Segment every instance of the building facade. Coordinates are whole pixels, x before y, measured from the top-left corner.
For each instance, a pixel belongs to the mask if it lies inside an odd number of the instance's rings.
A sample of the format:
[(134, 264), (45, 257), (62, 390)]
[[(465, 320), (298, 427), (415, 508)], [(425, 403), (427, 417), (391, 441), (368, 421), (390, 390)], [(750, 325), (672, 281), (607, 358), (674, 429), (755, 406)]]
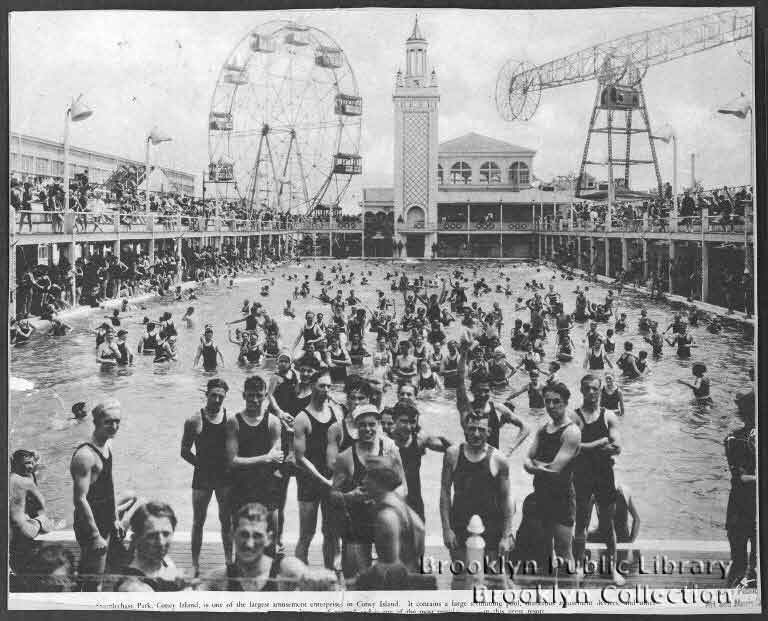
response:
[(429, 64), (427, 40), (421, 32), (417, 19), (405, 45), (405, 72), (397, 71), (393, 96), (394, 120), (394, 153), (393, 188), (363, 188), (363, 206), (366, 256), (451, 257), (533, 257), (533, 205), (551, 205), (558, 200), (562, 203), (571, 200), (566, 192), (542, 192), (532, 187), (534, 150), (478, 134), (474, 132), (439, 143), (439, 113), (440, 95), (436, 71)]
[[(63, 182), (64, 168), (64, 147), (63, 143), (18, 133), (10, 133), (9, 164), (10, 176), (23, 181), (39, 179), (44, 180), (49, 178)], [(143, 170), (145, 163), (116, 155), (102, 153), (70, 145), (69, 151), (70, 165), (70, 178), (87, 171), (89, 182), (103, 184), (121, 165), (132, 166)], [(169, 185), (161, 190), (167, 192), (178, 192), (191, 197), (195, 192), (195, 175), (162, 166), (163, 180), (167, 178)]]

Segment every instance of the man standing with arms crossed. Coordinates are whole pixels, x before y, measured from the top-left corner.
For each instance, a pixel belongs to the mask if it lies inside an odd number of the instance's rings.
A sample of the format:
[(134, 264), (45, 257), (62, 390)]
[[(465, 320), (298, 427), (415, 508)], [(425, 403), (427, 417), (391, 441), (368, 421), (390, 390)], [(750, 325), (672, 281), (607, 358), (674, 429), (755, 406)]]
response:
[(580, 453), (573, 461), (576, 508), (573, 551), (578, 573), (582, 573), (587, 532), (591, 516), (593, 495), (598, 510), (599, 528), (607, 547), (608, 560), (612, 581), (620, 587), (626, 580), (616, 571), (616, 536), (614, 526), (617, 494), (613, 468), (614, 456), (620, 453), (620, 440), (616, 415), (612, 412), (598, 407), (601, 388), (601, 379), (588, 373), (580, 380), (583, 403), (571, 416), (572, 421), (581, 429)]
[(536, 551), (535, 557), (540, 569), (544, 567), (549, 556), (551, 570), (555, 572), (555, 564), (552, 556), (553, 548), (555, 556), (573, 565), (573, 529), (575, 514), (575, 493), (573, 483), (572, 461), (578, 453), (581, 440), (579, 428), (570, 419), (566, 413), (570, 392), (564, 384), (558, 382), (546, 385), (543, 391), (546, 410), (550, 419), (535, 435), (523, 465), (526, 472), (533, 475), (535, 513), (543, 534), (542, 544), (546, 548)]
[[(112, 535), (122, 538), (125, 529), (119, 519), (112, 473), (113, 463), (111, 441), (118, 432), (121, 419), (120, 403), (114, 399), (109, 399), (92, 409), (94, 429), (90, 442), (81, 443), (76, 449), (71, 460), (70, 471), (73, 483), (74, 518), (73, 527), (81, 552), (79, 571), (81, 575), (99, 575), (104, 573), (107, 565), (107, 553)], [(100, 582), (88, 581), (84, 590), (101, 590)]]
[(228, 385), (223, 379), (215, 378), (207, 382), (206, 405), (185, 421), (183, 436), (181, 442), (181, 458), (194, 466), (192, 485), (193, 522), (191, 539), (192, 543), (192, 559), (195, 578), (199, 575), (199, 560), (202, 543), (203, 530), (210, 501), (215, 491), (218, 506), (222, 540), (226, 564), (232, 564), (231, 510), (229, 504), (232, 487), (231, 474), (227, 467), (225, 432), (227, 417), (226, 409), (222, 405), (228, 392)]

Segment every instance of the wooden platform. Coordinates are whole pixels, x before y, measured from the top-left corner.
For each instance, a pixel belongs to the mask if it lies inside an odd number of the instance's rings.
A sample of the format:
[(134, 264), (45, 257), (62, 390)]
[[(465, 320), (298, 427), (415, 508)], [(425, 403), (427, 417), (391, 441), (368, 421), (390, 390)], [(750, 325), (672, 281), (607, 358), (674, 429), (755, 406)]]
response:
[[(724, 588), (730, 557), (729, 545), (726, 541), (674, 540), (649, 540), (619, 545), (619, 556), (626, 561), (628, 570), (625, 574), (627, 588), (638, 585), (654, 588), (679, 588), (683, 587)], [(431, 568), (436, 574), (438, 589), (453, 589), (469, 588), (463, 581), (455, 580), (449, 566), (450, 558), (439, 537), (427, 535), (424, 566), (426, 572)], [(224, 560), (219, 532), (205, 531), (201, 556), (201, 575), (223, 566)], [(170, 555), (178, 567), (191, 576), (190, 532), (179, 531), (175, 533)], [(70, 530), (62, 530), (43, 536), (40, 540), (64, 544), (78, 558), (79, 549)], [(517, 586), (534, 586), (538, 584), (551, 584), (554, 579), (547, 575), (541, 576), (524, 575), (523, 570), (516, 572), (514, 582)], [(579, 585), (585, 588), (600, 588), (610, 583), (607, 578), (587, 569), (585, 578)], [(322, 567), (321, 536), (317, 534), (310, 549), (310, 565)], [(292, 554), (295, 546), (296, 535), (286, 535), (286, 554)], [(604, 546), (589, 544), (588, 549), (591, 558), (598, 559)], [(488, 588), (502, 588), (501, 577), (487, 579)], [(437, 565), (442, 561), (442, 571), (437, 573)]]

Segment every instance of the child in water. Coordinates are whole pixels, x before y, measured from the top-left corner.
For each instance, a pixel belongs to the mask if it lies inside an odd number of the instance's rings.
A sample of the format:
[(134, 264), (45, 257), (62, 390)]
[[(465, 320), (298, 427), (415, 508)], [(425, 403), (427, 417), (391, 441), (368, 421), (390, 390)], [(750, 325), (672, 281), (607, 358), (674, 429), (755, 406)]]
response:
[(710, 381), (705, 375), (707, 371), (707, 368), (705, 364), (697, 362), (692, 365), (692, 373), (695, 379), (692, 383), (682, 379), (678, 379), (678, 382), (692, 389), (695, 398), (701, 400), (711, 400), (710, 395)]
[(192, 328), (194, 324), (193, 319), (192, 321), (192, 316), (194, 312), (194, 307), (191, 306), (186, 309), (185, 315), (182, 317), (182, 321), (186, 326), (188, 328)]

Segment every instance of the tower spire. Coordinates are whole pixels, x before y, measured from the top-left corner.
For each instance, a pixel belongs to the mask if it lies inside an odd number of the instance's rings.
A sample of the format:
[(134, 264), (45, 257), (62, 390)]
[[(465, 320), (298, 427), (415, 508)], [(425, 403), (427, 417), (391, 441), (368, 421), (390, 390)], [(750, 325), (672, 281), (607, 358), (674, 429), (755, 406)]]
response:
[(419, 26), (419, 18), (418, 13), (415, 18), (414, 26), (410, 37), (406, 40), (411, 41), (425, 41), (425, 40), (420, 31)]

